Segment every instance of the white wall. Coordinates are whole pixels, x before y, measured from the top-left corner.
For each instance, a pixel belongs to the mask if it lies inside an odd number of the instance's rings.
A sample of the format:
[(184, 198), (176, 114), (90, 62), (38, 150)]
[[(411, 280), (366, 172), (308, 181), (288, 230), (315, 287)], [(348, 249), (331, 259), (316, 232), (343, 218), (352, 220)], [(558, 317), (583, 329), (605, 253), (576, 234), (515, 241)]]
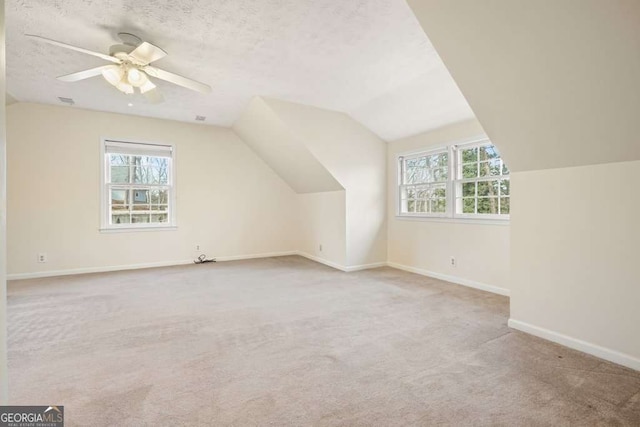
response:
[[(18, 103), (8, 107), (8, 244), (10, 248), (8, 259), (9, 274), (16, 275), (141, 264), (170, 263), (194, 259), (201, 251), (214, 258), (291, 251), (296, 249), (296, 194), (229, 129), (37, 104)], [(176, 143), (177, 199), (177, 230), (117, 233), (99, 232), (100, 137)], [(39, 251), (48, 253), (48, 263), (36, 263), (36, 255)], [(196, 243), (202, 248), (199, 252), (195, 250)]]
[[(509, 294), (510, 252), (509, 238), (510, 228), (509, 223), (474, 223), (470, 220), (434, 220), (410, 219), (397, 217), (397, 156), (402, 153), (430, 148), (442, 147), (454, 142), (485, 134), (478, 121), (471, 120), (448, 126), (429, 132), (391, 142), (388, 145), (388, 250), (388, 261), (393, 265), (413, 271), (504, 294)], [(450, 267), (450, 256), (456, 257), (457, 267)]]
[(308, 193), (343, 190), (343, 188), (330, 173), (309, 150), (305, 145), (267, 104), (262, 97), (254, 97), (234, 124), (233, 129), (253, 151), (269, 165), (274, 171), (298, 193)]
[(408, 0), (410, 5), (431, 41), (489, 136), (499, 145), (512, 171), (533, 170), (633, 160), (640, 160), (640, 145), (637, 141), (640, 130), (640, 80), (638, 74), (640, 66), (640, 3), (636, 0), (500, 0), (488, 1), (466, 0)]
[(338, 268), (344, 268), (347, 264), (346, 247), (346, 199), (345, 190), (340, 191), (302, 194), (298, 196), (299, 231), (298, 248), (304, 255)]
[(640, 153), (640, 95), (640, 2), (633, 0), (548, 0), (530, 1), (498, 0), (484, 3), (474, 0), (408, 0), (412, 9), (490, 138), (500, 147), (512, 172), (511, 235), (512, 242), (511, 295), (512, 317), (510, 325), (640, 370), (640, 339), (635, 327), (639, 323), (637, 250), (638, 230), (636, 186)]
[(386, 262), (386, 187), (386, 144), (371, 132), (346, 114), (273, 99), (265, 99), (266, 104), (270, 106), (284, 123), (346, 190), (346, 263), (345, 267), (349, 268)]
[(1, 102), (5, 97), (6, 89), (5, 68), (5, 46), (4, 1), (0, 0), (0, 401), (0, 405), (6, 405), (8, 401), (7, 345), (6, 304), (6, 253), (7, 249), (6, 204), (6, 112), (5, 103)]
[[(580, 343), (565, 338), (573, 338), (608, 349), (598, 355), (640, 370), (640, 336), (638, 330), (640, 323), (640, 266), (638, 259), (640, 236), (640, 201), (637, 186), (640, 169), (640, 161), (515, 173), (512, 177), (512, 267), (518, 278), (512, 289), (511, 310), (511, 325), (578, 348)], [(594, 346), (587, 346), (580, 349), (593, 351)]]

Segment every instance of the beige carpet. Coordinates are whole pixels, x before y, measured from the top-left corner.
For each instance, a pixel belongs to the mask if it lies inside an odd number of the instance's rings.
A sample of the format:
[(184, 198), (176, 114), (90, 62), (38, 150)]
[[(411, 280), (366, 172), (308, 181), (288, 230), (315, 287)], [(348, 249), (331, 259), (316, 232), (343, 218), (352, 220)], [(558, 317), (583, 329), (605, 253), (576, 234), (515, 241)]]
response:
[(14, 282), (9, 285), (9, 337), (11, 404), (64, 404), (67, 425), (107, 426), (254, 425), (314, 425), (375, 426), (422, 425), (640, 425), (640, 373), (632, 371), (507, 328), (508, 306), (507, 298), (387, 268), (345, 274), (296, 256)]

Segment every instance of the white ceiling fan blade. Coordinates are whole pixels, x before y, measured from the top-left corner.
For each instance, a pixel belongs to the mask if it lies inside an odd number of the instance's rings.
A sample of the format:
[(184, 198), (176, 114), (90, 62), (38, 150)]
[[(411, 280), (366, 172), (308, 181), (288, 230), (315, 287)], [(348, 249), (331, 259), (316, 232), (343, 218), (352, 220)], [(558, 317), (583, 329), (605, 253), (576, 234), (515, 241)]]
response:
[(152, 44), (147, 42), (143, 42), (138, 46), (131, 52), (129, 53), (129, 57), (141, 65), (146, 65), (150, 63), (158, 60), (166, 56), (167, 54), (164, 50)]
[(57, 46), (73, 50), (105, 59), (105, 60), (119, 64), (121, 63), (121, 60), (112, 56), (89, 50), (64, 43), (39, 36), (35, 35), (26, 34), (27, 37)]
[(146, 73), (153, 77), (170, 82), (183, 87), (204, 93), (211, 93), (211, 87), (203, 83), (169, 72), (150, 66), (143, 67), (143, 69)]
[(164, 98), (162, 94), (157, 88), (154, 88), (142, 93), (144, 94), (143, 95), (150, 103), (155, 104), (159, 104), (163, 102), (164, 102)]
[(103, 71), (113, 66), (107, 64), (106, 66), (102, 66), (90, 69), (85, 70), (78, 72), (57, 77), (57, 79), (66, 82), (74, 82), (93, 77), (99, 75), (101, 75)]

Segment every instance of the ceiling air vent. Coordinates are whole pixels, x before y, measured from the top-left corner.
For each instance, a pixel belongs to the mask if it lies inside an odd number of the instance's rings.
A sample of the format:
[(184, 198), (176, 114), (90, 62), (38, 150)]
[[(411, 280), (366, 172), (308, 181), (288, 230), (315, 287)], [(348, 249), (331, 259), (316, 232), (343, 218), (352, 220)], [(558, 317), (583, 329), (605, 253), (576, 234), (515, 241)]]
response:
[(60, 102), (70, 105), (74, 105), (75, 102), (74, 101), (72, 98), (63, 97), (59, 97), (57, 98), (61, 101)]
[(196, 115), (195, 120), (198, 121), (205, 121), (206, 117), (204, 116)]

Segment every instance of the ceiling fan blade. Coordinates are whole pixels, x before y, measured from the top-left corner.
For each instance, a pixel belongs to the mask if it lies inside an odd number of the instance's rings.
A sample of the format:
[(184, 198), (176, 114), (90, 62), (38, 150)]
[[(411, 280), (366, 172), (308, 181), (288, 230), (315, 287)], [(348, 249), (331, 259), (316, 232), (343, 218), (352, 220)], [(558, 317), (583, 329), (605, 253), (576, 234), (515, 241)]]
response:
[(78, 72), (57, 77), (57, 79), (66, 82), (74, 82), (93, 77), (101, 74), (103, 70), (109, 69), (112, 65), (105, 65), (107, 66), (102, 66), (90, 69), (85, 70)]
[(156, 88), (154, 88), (143, 93), (143, 95), (150, 103), (154, 104), (158, 104), (164, 102), (164, 98), (161, 92)]
[(186, 88), (204, 93), (211, 93), (211, 87), (203, 83), (169, 72), (150, 66), (143, 67), (143, 69), (146, 73), (153, 77), (170, 82), (175, 84)]
[(146, 65), (150, 63), (158, 60), (166, 56), (167, 54), (164, 50), (152, 44), (147, 42), (143, 42), (138, 46), (131, 52), (129, 53), (129, 57), (141, 65)]
[(73, 50), (80, 52), (98, 57), (114, 63), (120, 64), (121, 60), (112, 56), (89, 50), (64, 43), (50, 39), (35, 35), (26, 34), (27, 37), (57, 46)]

